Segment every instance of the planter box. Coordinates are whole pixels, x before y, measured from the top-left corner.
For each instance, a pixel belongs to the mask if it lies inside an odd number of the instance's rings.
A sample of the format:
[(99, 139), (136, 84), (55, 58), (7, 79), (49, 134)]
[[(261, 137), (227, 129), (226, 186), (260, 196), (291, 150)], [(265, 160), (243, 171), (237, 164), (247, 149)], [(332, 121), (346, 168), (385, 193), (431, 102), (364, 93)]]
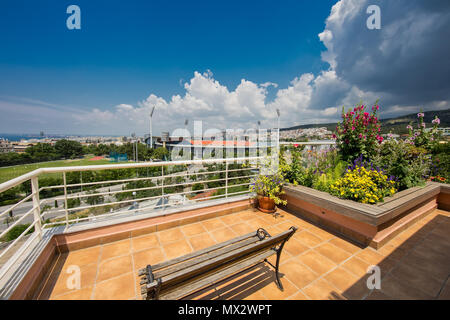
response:
[(438, 207), (448, 211), (450, 207), (450, 186), (432, 182), (428, 182), (425, 186), (411, 188), (400, 192), (391, 197), (385, 198), (385, 202), (373, 205), (359, 203), (354, 201), (341, 199), (324, 192), (302, 186), (296, 186), (292, 184), (286, 184), (282, 189), (287, 193), (283, 196), (288, 202), (286, 209), (316, 223), (341, 234), (363, 245), (367, 245), (377, 249), (385, 244), (396, 235)]

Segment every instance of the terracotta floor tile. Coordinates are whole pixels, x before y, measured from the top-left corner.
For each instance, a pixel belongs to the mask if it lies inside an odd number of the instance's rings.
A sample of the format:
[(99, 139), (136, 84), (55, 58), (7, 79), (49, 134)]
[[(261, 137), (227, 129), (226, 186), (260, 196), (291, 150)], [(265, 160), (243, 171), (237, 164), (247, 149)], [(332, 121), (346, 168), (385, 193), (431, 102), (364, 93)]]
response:
[(157, 247), (161, 246), (160, 245), (158, 238), (155, 232), (147, 235), (134, 238), (131, 239), (132, 245), (132, 251), (135, 252), (150, 248)]
[(196, 224), (191, 224), (180, 227), (184, 235), (188, 237), (200, 234), (207, 232), (206, 228), (200, 223), (194, 223)]
[(353, 286), (358, 280), (358, 278), (350, 273), (344, 269), (340, 267), (338, 267), (325, 276), (325, 279), (331, 283), (333, 285), (342, 292), (343, 291), (347, 290)]
[[(351, 300), (359, 300), (364, 299), (370, 294), (371, 290), (371, 289), (368, 288), (367, 284), (367, 280), (369, 275), (366, 275), (358, 279), (358, 281), (353, 284), (347, 289), (341, 292), (342, 295)], [(382, 283), (381, 281), (381, 285), (382, 287)]]
[(312, 226), (307, 230), (316, 236), (320, 238), (324, 241), (328, 241), (336, 237), (336, 236), (329, 232), (323, 229), (316, 226)]
[(367, 297), (366, 300), (391, 300), (393, 299), (389, 296), (383, 293), (382, 291), (374, 289)]
[(346, 240), (337, 237), (329, 241), (332, 244), (352, 254), (354, 254), (361, 250), (361, 248), (354, 244)]
[(328, 242), (320, 245), (314, 249), (316, 251), (338, 264), (347, 259), (352, 255), (348, 252)]
[(298, 261), (294, 257), (294, 259), (288, 261), (281, 266), (280, 267), (280, 272), (283, 273), (285, 277), (291, 281), (295, 286), (301, 289), (309, 284), (316, 279), (319, 275), (309, 269), (302, 263)]
[(125, 239), (127, 240), (124, 240), (105, 245), (102, 246), (101, 253), (101, 261), (115, 257), (120, 256), (127, 254), (130, 254), (131, 250), (131, 240), (129, 239)]
[(115, 278), (104, 281), (96, 284), (94, 291), (94, 300), (127, 300), (136, 297), (135, 287), (133, 273), (127, 273)]
[(133, 254), (134, 263), (134, 267), (135, 271), (145, 267), (150, 264), (151, 265), (155, 264), (160, 263), (166, 260), (165, 256), (161, 248), (159, 247), (155, 247), (148, 249), (142, 250)]
[(65, 258), (66, 263), (71, 264), (75, 264), (80, 266), (93, 263), (98, 263), (98, 261), (100, 253), (100, 246), (95, 246), (97, 247), (93, 247), (75, 251), (72, 251), (67, 254), (63, 255)]
[(345, 262), (342, 266), (353, 274), (358, 277), (361, 277), (367, 275), (367, 270), (370, 265), (370, 264), (356, 257), (352, 257), (351, 259)]
[(162, 246), (171, 242), (177, 241), (184, 238), (184, 235), (179, 228), (172, 228), (165, 230), (157, 233), (159, 240)]
[(288, 217), (288, 220), (294, 225), (298, 227), (300, 228), (298, 229), (308, 229), (312, 227), (313, 225), (309, 222), (305, 220), (295, 216), (292, 215)]
[(373, 249), (368, 247), (369, 248), (366, 248), (357, 254), (356, 257), (357, 257), (366, 262), (372, 265), (375, 265), (382, 261), (385, 257)]
[(87, 287), (72, 291), (52, 298), (54, 300), (90, 300), (92, 296), (93, 288), (93, 286), (89, 286), (91, 287)]
[(410, 265), (417, 269), (422, 271), (427, 272), (432, 276), (439, 280), (443, 280), (447, 279), (447, 278), (450, 273), (450, 265), (444, 261), (436, 261), (424, 255), (420, 252), (414, 250), (407, 254), (401, 261), (402, 262)]
[(286, 230), (279, 229), (278, 227), (271, 225), (264, 227), (264, 229), (272, 236), (274, 236), (279, 234)]
[(401, 281), (411, 286), (416, 288), (420, 288), (423, 292), (433, 297), (437, 297), (442, 286), (443, 282), (438, 280), (434, 278), (426, 271), (415, 268), (411, 265), (400, 262), (391, 272), (390, 274)]
[(243, 222), (236, 224), (231, 226), (230, 228), (239, 236), (247, 234), (252, 232), (256, 232), (256, 230), (247, 224)]
[(211, 231), (225, 227), (226, 227), (225, 223), (219, 218), (213, 218), (215, 219), (206, 220), (201, 222), (201, 224), (207, 229), (205, 230)]
[(298, 291), (297, 293), (292, 296), (287, 299), (289, 300), (310, 300), (302, 291)]
[[(288, 229), (293, 226), (298, 228), (299, 227), (295, 225), (295, 224), (290, 221), (285, 221), (275, 225), (278, 228), (284, 231), (290, 230)], [(297, 229), (297, 232), (300, 231), (300, 227), (298, 231)]]
[(194, 251), (200, 250), (213, 245), (216, 243), (214, 239), (208, 234), (206, 233), (207, 234), (202, 234), (187, 238), (192, 247)]
[(212, 237), (216, 240), (217, 243), (224, 242), (236, 237), (237, 237), (237, 235), (231, 228), (227, 227), (219, 229), (212, 231), (211, 233)]
[(271, 300), (283, 300), (294, 294), (300, 290), (294, 286), (291, 282), (284, 277), (281, 278), (281, 282), (283, 287), (283, 291), (281, 291), (278, 287), (275, 282), (275, 273), (271, 273), (273, 275), (271, 279), (272, 281), (261, 289), (260, 290), (266, 298), (266, 299)]
[(257, 213), (253, 212), (245, 211), (238, 215), (238, 216), (241, 220), (246, 221), (254, 219), (256, 216), (257, 218)]
[(261, 219), (257, 218), (255, 219), (247, 220), (246, 222), (250, 227), (256, 231), (257, 230), (260, 228), (264, 228), (267, 227), (267, 223), (266, 223)]
[(302, 230), (304, 231), (296, 232), (293, 236), (294, 238), (298, 240), (304, 244), (309, 247), (314, 247), (318, 245), (324, 241), (320, 238), (311, 233), (307, 230)]
[(318, 274), (323, 274), (329, 271), (335, 267), (337, 267), (335, 263), (329, 259), (321, 255), (315, 251), (313, 249), (302, 254), (296, 258), (306, 265), (312, 270)]
[(240, 222), (240, 221), (239, 217), (235, 214), (229, 214), (231, 215), (226, 215), (218, 218), (228, 226), (233, 225)]
[(378, 253), (386, 257), (388, 257), (394, 259), (399, 260), (406, 255), (408, 251), (398, 247), (392, 245), (388, 243), (381, 248), (377, 250)]
[(314, 300), (345, 300), (345, 298), (341, 296), (334, 286), (333, 286), (323, 278), (315, 281), (311, 284), (302, 290), (308, 297)]
[(244, 300), (267, 300), (267, 299), (264, 295), (259, 289), (258, 291), (254, 292), (247, 296), (242, 299)]
[(291, 254), (292, 256), (296, 256), (308, 250), (309, 250), (309, 248), (301, 243), (301, 242), (293, 238), (291, 238), (286, 242), (284, 246), (284, 250), (285, 250)]
[(102, 281), (128, 273), (133, 271), (131, 255), (120, 257), (107, 260), (99, 264), (98, 270), (97, 283)]
[(168, 260), (172, 259), (176, 257), (184, 255), (189, 253), (193, 251), (192, 250), (190, 246), (187, 242), (186, 240), (178, 240), (180, 241), (173, 242), (169, 244), (163, 246), (163, 249), (165, 253)]
[(425, 299), (429, 299), (433, 298), (433, 297), (424, 293), (404, 282), (399, 280), (389, 274), (381, 283), (381, 291), (389, 296), (396, 298), (394, 299), (406, 300)]

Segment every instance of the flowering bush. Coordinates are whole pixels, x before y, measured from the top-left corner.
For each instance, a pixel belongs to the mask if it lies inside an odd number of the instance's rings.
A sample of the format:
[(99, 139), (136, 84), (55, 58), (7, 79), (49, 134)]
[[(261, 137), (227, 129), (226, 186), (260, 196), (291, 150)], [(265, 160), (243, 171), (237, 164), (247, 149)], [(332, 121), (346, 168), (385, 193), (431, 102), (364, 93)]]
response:
[(370, 168), (366, 162), (362, 162), (362, 156), (354, 161), (353, 165), (348, 168), (343, 177), (330, 186), (330, 193), (342, 198), (360, 202), (373, 204), (382, 201), (385, 196), (393, 195), (397, 191), (395, 177), (391, 176), (389, 177), (379, 168), (374, 168), (370, 162)]
[(436, 116), (432, 122), (433, 126), (432, 126), (431, 130), (426, 130), (426, 125), (424, 121), (424, 113), (420, 111), (417, 115), (417, 127), (415, 130), (411, 122), (407, 127), (409, 133), (409, 137), (405, 141), (408, 143), (417, 147), (421, 147), (429, 150), (439, 141), (440, 135), (439, 131), (437, 129), (440, 123), (440, 119)]
[(280, 199), (279, 195), (283, 194), (282, 188), (284, 181), (283, 177), (280, 172), (272, 175), (267, 175), (259, 174), (255, 182), (250, 185), (250, 191), (255, 193), (260, 196), (267, 197), (273, 200), (277, 204), (281, 204), (286, 205), (287, 201)]
[(382, 168), (387, 174), (395, 176), (397, 179), (397, 186), (399, 190), (410, 188), (424, 183), (429, 174), (429, 170), (431, 162), (430, 156), (426, 149), (412, 145), (409, 143), (401, 140), (387, 139), (379, 148), (377, 155), (373, 159), (374, 164)]
[(346, 113), (342, 109), (342, 122), (337, 125), (336, 132), (332, 137), (336, 139), (336, 143), (339, 148), (344, 161), (352, 161), (362, 154), (365, 159), (371, 159), (376, 152), (376, 146), (382, 143), (383, 139), (379, 134), (381, 130), (379, 121), (377, 115), (379, 107), (376, 103), (372, 108), (372, 112), (370, 113), (366, 111), (366, 106), (362, 105), (356, 106), (352, 111), (351, 109)]

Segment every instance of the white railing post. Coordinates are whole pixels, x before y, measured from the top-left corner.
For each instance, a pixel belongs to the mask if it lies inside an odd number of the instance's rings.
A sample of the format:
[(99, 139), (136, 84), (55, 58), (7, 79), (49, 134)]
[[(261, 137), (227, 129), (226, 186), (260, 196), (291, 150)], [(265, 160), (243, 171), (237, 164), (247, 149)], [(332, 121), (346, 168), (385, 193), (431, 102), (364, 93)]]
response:
[(66, 174), (66, 172), (63, 172), (63, 176), (64, 194), (64, 202), (65, 214), (66, 224), (66, 228), (68, 228), (68, 219), (69, 221), (68, 213), (68, 209), (67, 192)]
[(35, 231), (38, 235), (39, 239), (42, 239), (42, 229), (41, 222), (40, 209), (39, 190), (38, 177), (32, 177), (31, 180), (32, 194), (34, 195), (32, 196), (34, 211)]
[(227, 199), (228, 197), (228, 162), (226, 162), (226, 167), (225, 174), (226, 172), (225, 185), (225, 195)]
[(165, 209), (164, 192), (164, 166), (161, 166), (161, 195), (163, 210)]

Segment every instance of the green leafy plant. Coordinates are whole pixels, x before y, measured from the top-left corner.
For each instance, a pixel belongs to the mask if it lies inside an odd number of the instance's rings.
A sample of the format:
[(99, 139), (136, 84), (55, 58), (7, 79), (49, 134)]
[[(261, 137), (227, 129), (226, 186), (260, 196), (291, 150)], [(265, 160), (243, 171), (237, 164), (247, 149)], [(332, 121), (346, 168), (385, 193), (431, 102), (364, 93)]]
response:
[(388, 139), (380, 146), (379, 151), (376, 157), (374, 157), (374, 164), (384, 170), (388, 174), (396, 177), (399, 190), (403, 190), (409, 188), (425, 183), (426, 179), (429, 175), (430, 172), (431, 158), (426, 149), (418, 147), (407, 142), (400, 140)]
[(279, 196), (285, 192), (281, 190), (284, 182), (283, 177), (281, 173), (277, 173), (273, 174), (266, 175), (262, 174), (258, 175), (256, 181), (250, 185), (250, 191), (255, 193), (260, 196), (267, 197), (273, 200), (277, 204), (281, 204), (286, 205), (287, 201), (280, 198)]

